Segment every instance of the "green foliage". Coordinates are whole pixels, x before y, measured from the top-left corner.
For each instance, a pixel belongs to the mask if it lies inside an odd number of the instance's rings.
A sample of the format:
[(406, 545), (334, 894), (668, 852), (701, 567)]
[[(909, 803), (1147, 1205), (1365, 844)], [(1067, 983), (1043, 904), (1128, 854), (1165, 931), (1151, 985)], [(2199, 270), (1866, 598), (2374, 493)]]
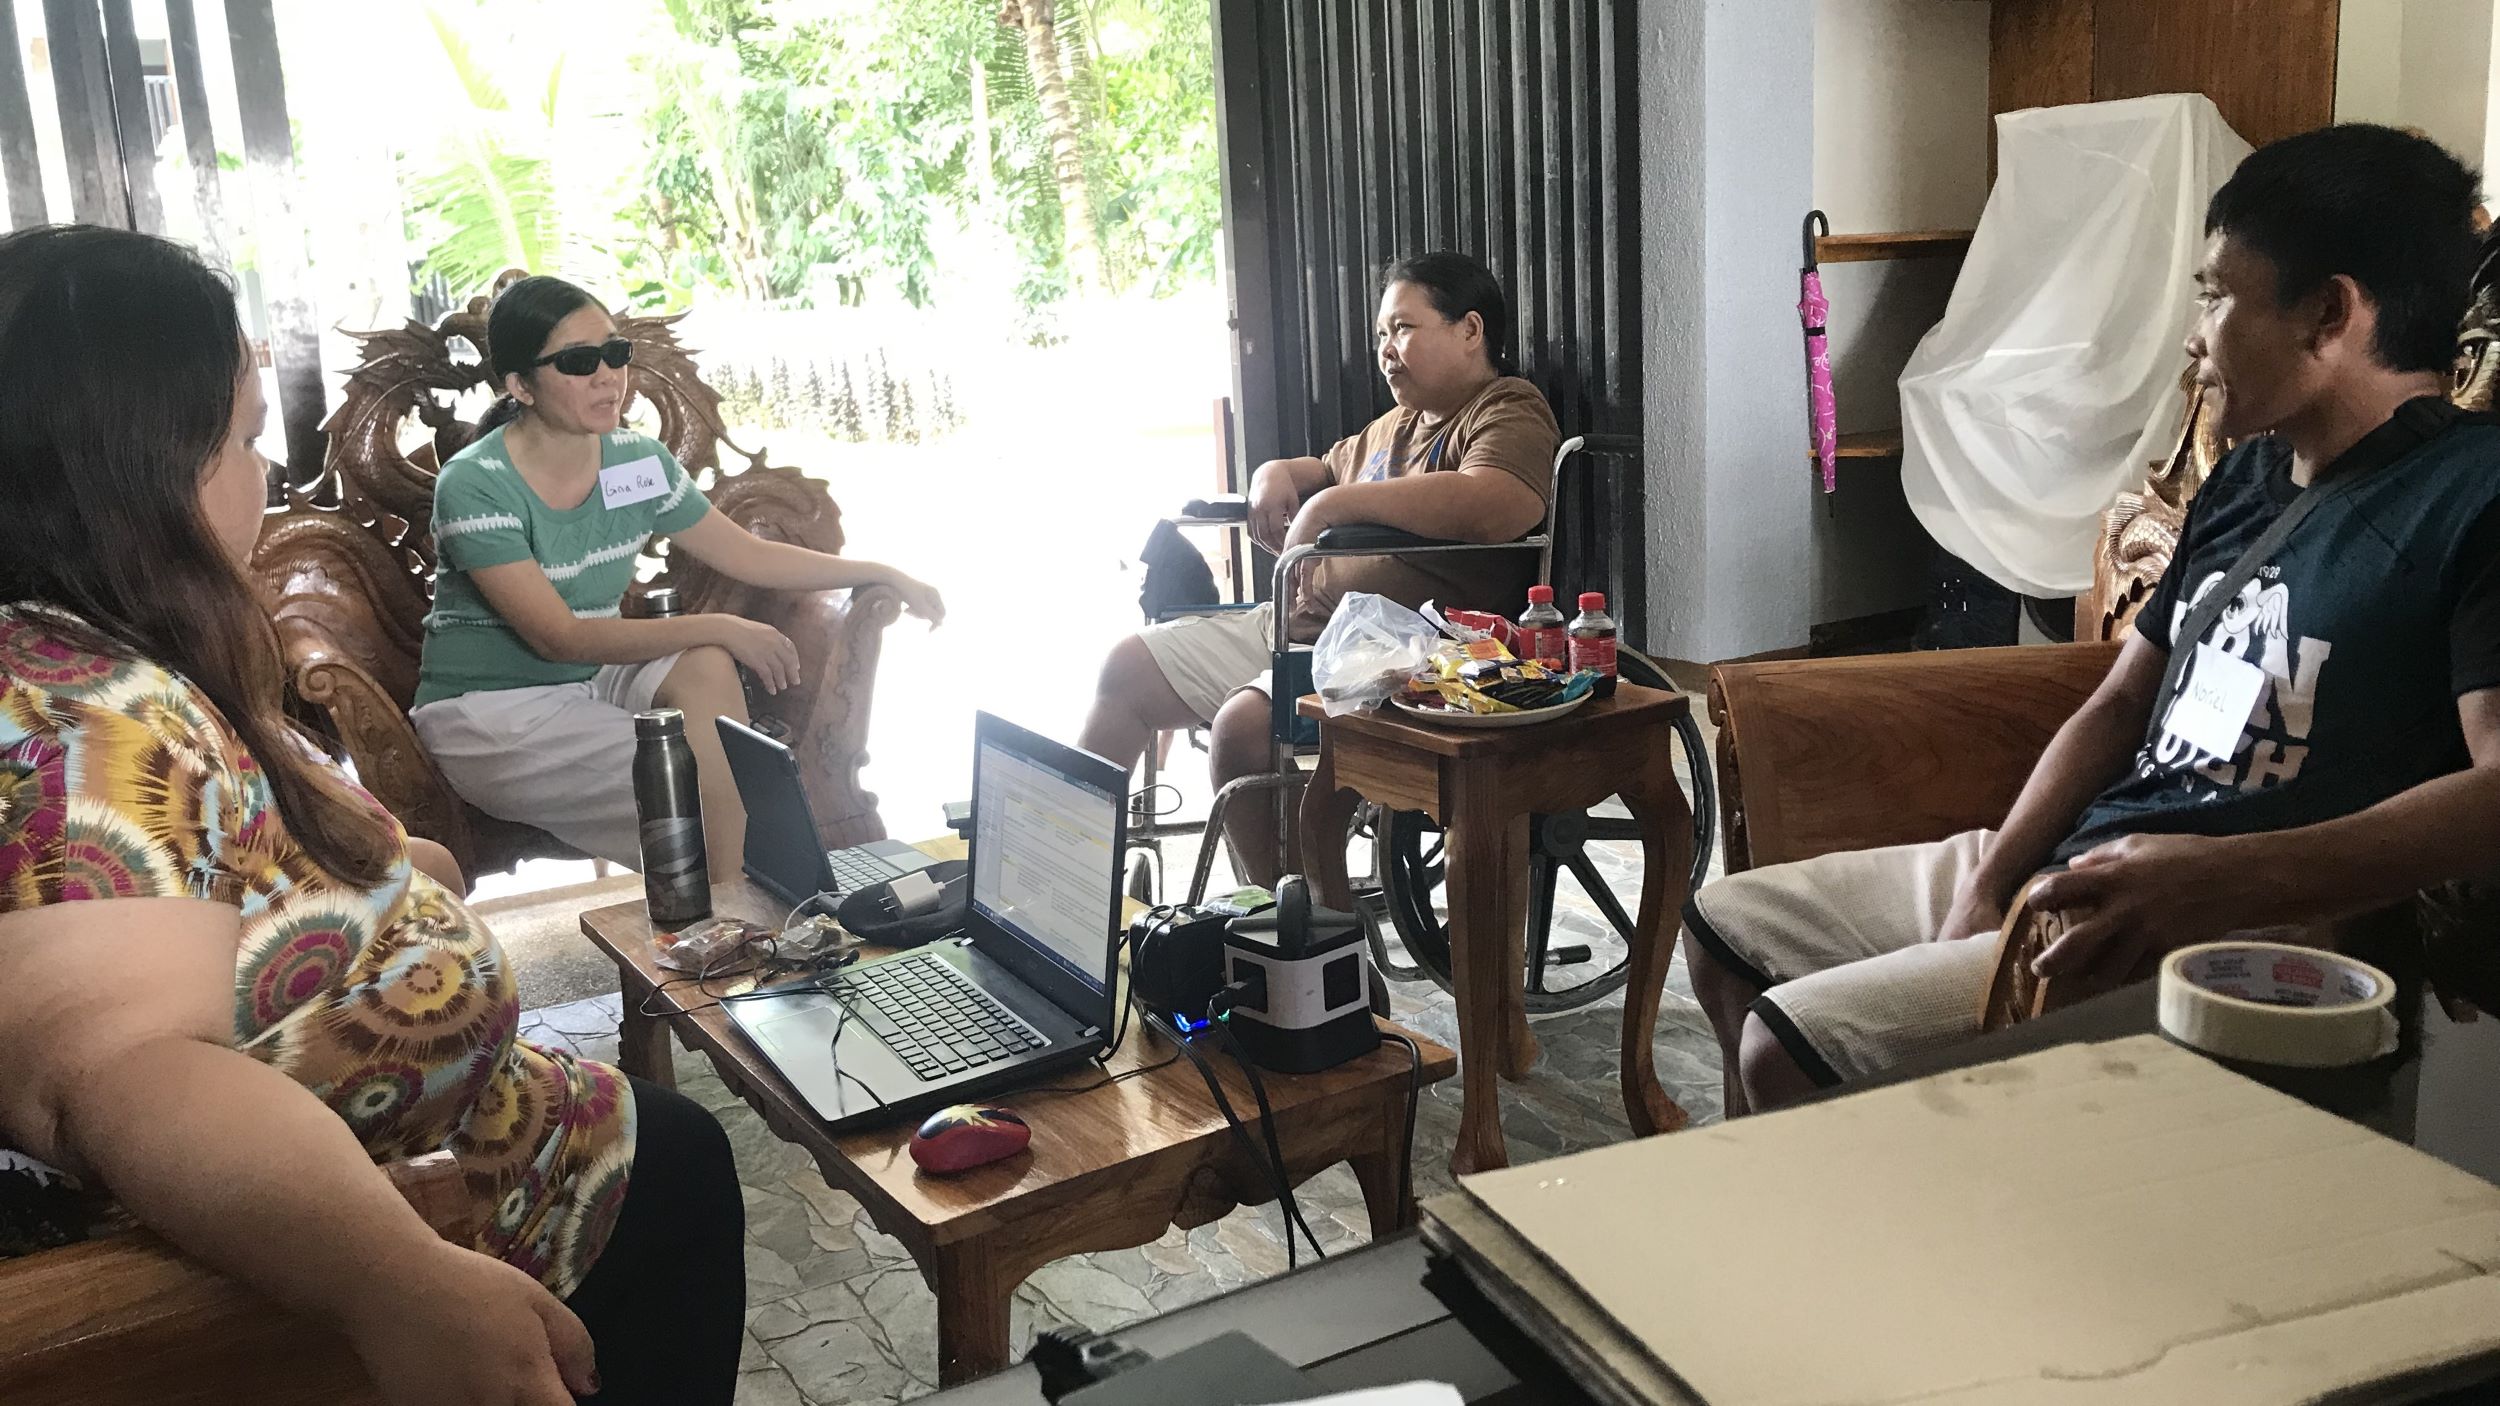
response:
[(1098, 67), (1104, 116), (1087, 127), (1087, 136), (1099, 146), (1105, 177), (1100, 183), (1104, 230), (1128, 282), (1144, 282), (1159, 294), (1213, 279), (1220, 222), (1220, 179), (1214, 117), (1215, 93), (1207, 0), (1075, 0), (1094, 15), (1093, 24), (1130, 26), (1139, 45), (1110, 52)]
[[(1065, 294), (1062, 222), (1048, 144), (1020, 33), (1001, 22), (996, 4), (973, 0), (664, 0), (678, 46), (643, 63), (657, 97), (645, 121), (652, 156), (631, 221), (641, 230), (631, 254), (637, 302), (670, 307), (696, 285), (738, 290), (756, 298), (858, 304), (881, 292), (921, 306), (935, 295), (939, 248), (952, 230), (1002, 229), (1019, 255), (1018, 300), (1032, 308)], [(1059, 27), (1114, 286), (1142, 283), (1157, 293), (1212, 276), (1218, 216), (1207, 0), (1060, 0)], [(987, 112), (976, 111), (976, 68)]]
[(534, 85), (544, 93), (537, 109), (516, 114), (500, 78), (462, 28), (431, 4), (424, 13), (449, 73), (468, 103), (427, 163), (403, 171), (409, 239), (425, 252), (415, 279), (421, 283), (439, 274), (457, 289), (483, 289), (506, 267), (543, 268), (557, 245), (560, 231), (548, 136), (560, 90), (563, 59), (557, 55)]
[[(642, 130), (642, 160), (609, 164), (622, 210), (558, 210), (559, 192), (584, 188), (554, 136), (567, 67), (560, 37), (579, 19), (566, 0), (430, 0), (423, 12), (441, 61), (432, 110), (450, 116), (444, 140), (402, 156), (410, 242), (424, 253), (418, 276), (477, 290), (505, 266), (541, 267), (594, 246), (616, 280), (637, 309), (681, 311), (709, 289), (751, 300), (813, 305), (933, 301), (945, 260), (963, 264), (1011, 251), (1014, 268), (996, 271), (1018, 302), (1005, 318), (1037, 341), (1049, 336), (1046, 309), (1069, 293), (1060, 189), (1022, 33), (1003, 17), (998, 0), (616, 0), (598, 19), (636, 34), (633, 91), (597, 93)], [(1209, 0), (1056, 0), (1057, 33), (1108, 284), (1161, 294), (1212, 278), (1219, 218)], [(513, 42), (534, 17), (556, 43)]]
[(409, 183), (407, 192), (418, 215), (411, 223), (426, 252), (418, 274), (421, 281), (441, 273), (455, 289), (486, 288), (505, 267), (538, 268), (547, 266), (543, 256), (554, 245), (554, 205), (550, 166), (545, 159), (507, 153), (488, 139), (463, 152), (459, 163), (424, 174)]

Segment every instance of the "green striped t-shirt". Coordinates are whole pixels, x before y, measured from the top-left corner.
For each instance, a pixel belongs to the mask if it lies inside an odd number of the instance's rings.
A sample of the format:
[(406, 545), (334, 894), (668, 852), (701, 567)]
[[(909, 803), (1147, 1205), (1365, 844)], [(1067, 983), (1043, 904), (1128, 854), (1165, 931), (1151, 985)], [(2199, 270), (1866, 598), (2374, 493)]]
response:
[(477, 570), (534, 558), (577, 618), (615, 618), (634, 575), (636, 556), (651, 536), (679, 533), (703, 519), (710, 504), (666, 448), (648, 436), (623, 428), (601, 437), (602, 472), (654, 460), (662, 487), (655, 495), (611, 508), (599, 484), (577, 507), (560, 511), (548, 506), (513, 467), (499, 426), (446, 462), (436, 482), (433, 529), (439, 559), (432, 609), (427, 619), (416, 706), (473, 692), (580, 682), (593, 678), (597, 665), (554, 662), (535, 654), (485, 599), (468, 574)]

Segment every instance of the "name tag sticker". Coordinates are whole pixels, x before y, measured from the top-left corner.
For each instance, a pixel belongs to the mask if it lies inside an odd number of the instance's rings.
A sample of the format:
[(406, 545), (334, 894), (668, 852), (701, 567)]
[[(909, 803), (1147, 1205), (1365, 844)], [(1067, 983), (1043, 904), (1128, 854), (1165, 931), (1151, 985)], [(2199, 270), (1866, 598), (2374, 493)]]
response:
[(2267, 679), (2261, 668), (2201, 642), (2187, 678), (2164, 723), (2165, 734), (2182, 740), (2208, 757), (2226, 761), (2235, 755), (2248, 724), (2262, 698)]
[(668, 477), (662, 461), (656, 456), (645, 457), (602, 469), (599, 478), (604, 508), (611, 510), (661, 497), (669, 488)]

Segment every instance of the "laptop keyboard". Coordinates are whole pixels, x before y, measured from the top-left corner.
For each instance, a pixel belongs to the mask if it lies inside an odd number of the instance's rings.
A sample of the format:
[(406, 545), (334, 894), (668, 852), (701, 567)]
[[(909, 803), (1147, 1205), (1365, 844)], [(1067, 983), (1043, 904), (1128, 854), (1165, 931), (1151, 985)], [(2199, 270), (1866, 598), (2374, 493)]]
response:
[(939, 957), (920, 955), (882, 963), (845, 975), (842, 989), (853, 998), (852, 1012), (923, 1080), (932, 1080), (1006, 1060), (1044, 1046), (1043, 1038)]
[(826, 858), (839, 893), (851, 893), (888, 882), (904, 871), (881, 857), (855, 850), (827, 851)]

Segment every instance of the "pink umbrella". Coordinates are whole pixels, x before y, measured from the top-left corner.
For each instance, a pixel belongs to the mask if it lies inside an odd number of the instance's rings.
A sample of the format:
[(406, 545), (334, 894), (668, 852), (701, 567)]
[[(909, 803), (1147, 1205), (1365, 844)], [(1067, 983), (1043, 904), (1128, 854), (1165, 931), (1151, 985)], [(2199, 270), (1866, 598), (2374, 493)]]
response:
[(1819, 465), (1825, 493), (1833, 493), (1837, 486), (1837, 418), (1827, 333), (1830, 306), (1822, 286), (1819, 270), (1818, 237), (1830, 234), (1826, 214), (1816, 209), (1805, 218), (1803, 234), (1804, 263), (1801, 273), (1801, 299), (1799, 310), (1804, 327), (1808, 369), (1808, 399), (1815, 462)]

